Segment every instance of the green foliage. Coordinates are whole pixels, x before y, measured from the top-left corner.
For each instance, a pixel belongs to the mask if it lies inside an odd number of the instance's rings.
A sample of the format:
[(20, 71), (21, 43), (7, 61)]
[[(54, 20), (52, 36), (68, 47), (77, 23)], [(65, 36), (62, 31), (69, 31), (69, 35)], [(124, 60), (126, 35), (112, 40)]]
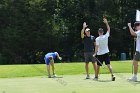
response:
[[(117, 54), (115, 58), (111, 57), (113, 59), (118, 60), (121, 52), (126, 52), (129, 59), (130, 59), (129, 52), (133, 53), (133, 41), (128, 31), (127, 27), (127, 23), (131, 21), (133, 23), (135, 20), (135, 9), (139, 9), (140, 3), (138, 0), (1, 0), (0, 3), (0, 42), (0, 53), (5, 60), (4, 62), (0, 62), (1, 64), (26, 63), (32, 63), (31, 60), (34, 60), (33, 64), (39, 60), (34, 56), (38, 52), (43, 51), (43, 55), (48, 52), (54, 51), (58, 51), (64, 58), (64, 60), (72, 61), (76, 61), (77, 59), (81, 59), (83, 51), (83, 45), (82, 41), (80, 37), (80, 32), (82, 28), (82, 24), (85, 20), (91, 29), (93, 35), (97, 36), (97, 31), (99, 27), (106, 28), (102, 21), (103, 15), (107, 16), (109, 23), (111, 27), (111, 35), (109, 43), (111, 54), (110, 56)], [(77, 55), (79, 58), (75, 59)]]

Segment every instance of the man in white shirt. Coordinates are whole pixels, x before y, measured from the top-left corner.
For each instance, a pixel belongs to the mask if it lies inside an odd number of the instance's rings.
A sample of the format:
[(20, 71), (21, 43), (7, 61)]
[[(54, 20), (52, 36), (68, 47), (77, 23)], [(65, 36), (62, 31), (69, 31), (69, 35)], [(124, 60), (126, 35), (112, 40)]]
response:
[[(106, 25), (107, 29), (107, 31), (105, 35), (104, 36), (104, 32), (102, 28), (99, 28), (98, 33), (99, 35), (96, 39), (96, 43), (95, 52), (93, 56), (94, 57), (95, 57), (97, 53), (97, 57), (100, 62), (97, 61), (97, 76), (98, 76), (99, 73), (100, 67), (101, 66), (102, 66), (104, 60), (105, 62), (105, 63), (109, 69), (110, 73), (111, 73), (111, 77), (112, 81), (115, 81), (115, 77), (112, 70), (112, 66), (110, 64), (109, 52), (108, 45), (108, 39), (110, 35), (110, 28), (108, 22), (106, 18), (104, 18), (103, 21)], [(98, 77), (97, 77), (97, 79), (98, 81)]]
[(136, 51), (133, 59), (133, 63), (134, 69), (133, 67), (134, 71), (134, 75), (130, 78), (127, 80), (133, 81), (137, 81), (138, 65), (138, 61), (140, 61), (140, 22), (135, 22), (134, 26), (136, 31), (136, 32), (132, 29), (131, 24), (132, 23), (128, 23), (128, 25), (131, 35), (136, 37)]

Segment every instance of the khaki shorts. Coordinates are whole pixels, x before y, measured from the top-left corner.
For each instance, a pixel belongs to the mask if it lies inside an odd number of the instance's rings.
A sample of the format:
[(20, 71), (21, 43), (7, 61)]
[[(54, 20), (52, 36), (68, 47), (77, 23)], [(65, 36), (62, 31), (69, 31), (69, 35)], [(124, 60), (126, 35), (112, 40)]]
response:
[(93, 52), (86, 52), (84, 53), (85, 61), (86, 63), (90, 62), (94, 62), (92, 63), (96, 62), (96, 60), (93, 56)]
[(134, 57), (134, 59), (132, 60), (139, 61), (140, 61), (140, 52), (137, 52), (136, 50)]

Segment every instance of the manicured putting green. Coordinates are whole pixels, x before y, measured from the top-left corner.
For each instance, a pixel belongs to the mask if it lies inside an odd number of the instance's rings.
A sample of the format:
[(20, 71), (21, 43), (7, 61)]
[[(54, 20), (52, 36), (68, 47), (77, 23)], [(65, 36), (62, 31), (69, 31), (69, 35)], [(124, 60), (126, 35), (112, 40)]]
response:
[[(116, 73), (116, 81), (111, 81), (110, 78), (111, 80), (110, 74), (101, 74), (100, 77), (99, 81), (94, 81), (92, 76), (91, 74), (91, 79), (87, 80), (85, 80), (85, 75), (82, 74), (78, 75), (64, 75), (63, 78), (46, 78), (46, 76), (33, 77), (19, 78), (1, 78), (0, 81), (0, 93), (139, 93), (140, 91), (140, 82), (128, 82), (127, 79), (132, 74), (124, 73)], [(139, 76), (139, 81), (140, 79), (140, 74)]]

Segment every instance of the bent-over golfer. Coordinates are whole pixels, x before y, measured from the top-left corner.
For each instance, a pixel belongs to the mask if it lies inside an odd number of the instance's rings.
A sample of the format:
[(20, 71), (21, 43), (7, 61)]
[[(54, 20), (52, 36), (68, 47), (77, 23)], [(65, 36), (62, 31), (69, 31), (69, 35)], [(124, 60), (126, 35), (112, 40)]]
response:
[(52, 53), (47, 53), (44, 58), (45, 62), (47, 66), (48, 78), (51, 78), (50, 69), (50, 64), (52, 67), (53, 77), (56, 77), (54, 65), (54, 59), (58, 59), (57, 58), (60, 60), (62, 60), (62, 59), (57, 52), (50, 52)]

